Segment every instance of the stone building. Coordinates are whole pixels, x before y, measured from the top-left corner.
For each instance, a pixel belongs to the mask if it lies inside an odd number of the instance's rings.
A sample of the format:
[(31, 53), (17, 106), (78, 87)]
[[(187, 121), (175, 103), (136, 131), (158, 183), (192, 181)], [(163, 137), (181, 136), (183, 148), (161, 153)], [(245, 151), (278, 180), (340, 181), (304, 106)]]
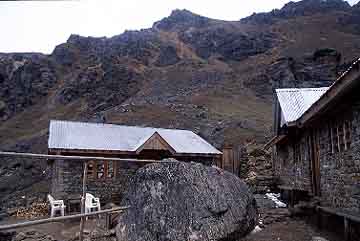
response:
[[(190, 131), (182, 130), (136, 127), (108, 124), (88, 123), (51, 120), (49, 129), (48, 152), (53, 155), (74, 156), (84, 156), (110, 158), (130, 159), (161, 160), (165, 158), (174, 158), (180, 161), (191, 162), (189, 161), (199, 162), (209, 165), (215, 164), (221, 159), (222, 153), (199, 136)], [(102, 160), (97, 159), (95, 160), (87, 160), (87, 191), (99, 197), (103, 203), (111, 201), (120, 201), (122, 197), (123, 193), (137, 168), (141, 167), (144, 163), (122, 161)], [(50, 162), (52, 172), (51, 187), (51, 193), (55, 198), (68, 200), (70, 196), (82, 194), (82, 180), (84, 163), (80, 160), (72, 159), (57, 159)]]
[(273, 169), (279, 181), (279, 189), (290, 191), (299, 197), (312, 196), (318, 196), (322, 206), (353, 213), (360, 213), (360, 88), (360, 80), (359, 59), (342, 75), (329, 87), (322, 88), (292, 89), (276, 89), (274, 107), (274, 127), (275, 137), (266, 145), (273, 148)]

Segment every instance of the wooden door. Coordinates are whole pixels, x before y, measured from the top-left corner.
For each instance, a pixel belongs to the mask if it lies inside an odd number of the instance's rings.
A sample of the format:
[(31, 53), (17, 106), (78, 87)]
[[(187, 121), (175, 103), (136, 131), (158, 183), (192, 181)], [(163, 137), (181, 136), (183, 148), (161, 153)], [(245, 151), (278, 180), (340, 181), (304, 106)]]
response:
[(320, 196), (320, 155), (319, 150), (320, 152), (319, 145), (319, 139), (318, 134), (316, 130), (312, 130), (310, 136), (310, 159), (311, 163), (312, 183), (312, 190), (314, 195), (316, 196)]

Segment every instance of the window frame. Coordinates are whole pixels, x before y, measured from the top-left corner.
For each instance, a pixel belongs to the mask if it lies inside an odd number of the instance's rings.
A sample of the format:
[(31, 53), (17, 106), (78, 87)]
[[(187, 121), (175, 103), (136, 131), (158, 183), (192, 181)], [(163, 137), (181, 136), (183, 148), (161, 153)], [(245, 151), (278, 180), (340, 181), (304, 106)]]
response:
[[(117, 163), (116, 161), (106, 160), (92, 160), (87, 163), (87, 176), (89, 179), (96, 180), (109, 180), (116, 179), (117, 174)], [(101, 177), (98, 176), (99, 170), (98, 172), (98, 167), (99, 163), (101, 165), (102, 162), (104, 166), (103, 169), (103, 176)], [(113, 176), (111, 177), (109, 177), (110, 162), (112, 165), (112, 170)], [(89, 165), (92, 165), (91, 172), (89, 169)]]
[(294, 145), (294, 155), (293, 160), (294, 158), (294, 164), (297, 163), (301, 162), (302, 160), (301, 146), (302, 146), (301, 144), (301, 140), (299, 140), (295, 142)]
[(345, 118), (347, 119), (338, 120), (331, 123), (330, 124), (328, 129), (330, 133), (329, 134), (330, 138), (331, 152), (333, 154), (340, 153), (349, 150), (351, 147), (352, 139), (352, 120), (349, 118)]

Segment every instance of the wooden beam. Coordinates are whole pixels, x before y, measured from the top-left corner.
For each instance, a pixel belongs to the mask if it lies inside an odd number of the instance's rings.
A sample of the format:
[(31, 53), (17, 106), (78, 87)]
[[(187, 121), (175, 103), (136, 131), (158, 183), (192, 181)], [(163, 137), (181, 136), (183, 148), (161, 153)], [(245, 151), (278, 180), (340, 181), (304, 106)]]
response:
[(348, 150), (346, 135), (347, 134), (346, 129), (346, 120), (345, 120), (342, 122), (343, 126), (343, 138), (344, 146), (345, 150)]
[[(87, 172), (87, 161), (84, 161), (83, 174), (83, 182), (82, 189), (81, 206), (81, 213), (84, 214), (85, 212), (85, 206), (86, 194), (86, 190)], [(83, 241), (83, 232), (85, 224), (85, 217), (81, 217), (80, 223), (80, 227), (79, 240), (82, 241)]]
[(348, 219), (344, 217), (344, 239), (345, 241), (349, 241), (350, 239), (350, 228), (349, 221)]
[(317, 206), (317, 210), (320, 210), (327, 213), (335, 215), (346, 218), (355, 222), (360, 223), (360, 212), (359, 215), (354, 215), (343, 212), (337, 209), (334, 209), (329, 207)]
[(87, 156), (74, 156), (54, 155), (39, 154), (27, 153), (5, 152), (0, 152), (0, 156), (5, 156), (26, 157), (33, 158), (54, 159), (61, 159), (65, 160), (66, 159), (86, 161), (87, 160), (97, 160), (101, 161), (106, 160), (119, 161), (126, 162), (147, 163), (170, 163), (174, 161), (153, 160), (132, 159), (120, 158), (99, 157)]
[[(174, 161), (154, 160), (139, 159), (131, 158), (121, 158), (109, 157), (81, 156), (76, 156), (54, 155), (40, 154), (28, 153), (6, 152), (0, 151), (0, 156), (11, 156), (20, 157), (39, 158), (50, 159), (54, 160), (57, 159), (61, 159), (66, 160), (64, 159), (81, 160), (97, 160), (101, 161), (105, 160), (116, 161), (125, 162), (146, 163), (170, 163)], [(174, 158), (179, 157), (187, 156), (192, 157), (221, 157), (223, 153), (219, 154), (204, 154), (186, 153), (182, 153), (180, 154), (178, 153), (173, 155)]]
[(274, 136), (271, 140), (264, 145), (263, 150), (267, 150), (271, 147), (275, 145), (283, 140), (288, 136), (284, 135), (277, 135), (279, 136)]
[(121, 212), (129, 208), (131, 206), (123, 206), (125, 207), (120, 207), (98, 211), (86, 214), (77, 214), (73, 215), (65, 216), (50, 218), (43, 219), (30, 221), (19, 223), (14, 224), (0, 225), (0, 231), (17, 229), (20, 228), (48, 223), (57, 222), (62, 222), (66, 220), (70, 220), (79, 219), (83, 217), (95, 216), (101, 214), (108, 213)]

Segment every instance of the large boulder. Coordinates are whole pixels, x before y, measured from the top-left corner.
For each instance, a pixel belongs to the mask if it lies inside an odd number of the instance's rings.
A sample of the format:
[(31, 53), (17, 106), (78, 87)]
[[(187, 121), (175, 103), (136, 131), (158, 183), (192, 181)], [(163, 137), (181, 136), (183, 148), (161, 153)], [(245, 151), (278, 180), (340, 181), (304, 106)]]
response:
[(131, 206), (129, 210), (119, 217), (116, 232), (118, 240), (137, 241), (182, 241), (193, 240), (232, 241), (244, 236), (254, 229), (257, 218), (256, 202), (247, 185), (237, 177), (230, 173), (214, 167), (210, 167), (197, 163), (174, 162), (148, 165), (137, 171), (122, 204)]

